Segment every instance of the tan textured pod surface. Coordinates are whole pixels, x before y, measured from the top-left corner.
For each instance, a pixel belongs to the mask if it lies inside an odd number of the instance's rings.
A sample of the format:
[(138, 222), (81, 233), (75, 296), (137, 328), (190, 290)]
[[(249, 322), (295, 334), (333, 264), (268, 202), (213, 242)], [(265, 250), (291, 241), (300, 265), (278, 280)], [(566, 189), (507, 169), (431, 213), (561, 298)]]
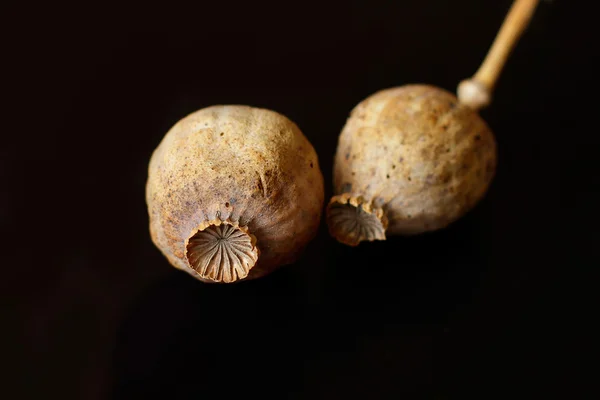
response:
[[(296, 125), (284, 116), (272, 111), (244, 106), (214, 106), (197, 111), (177, 122), (167, 134), (154, 152), (150, 161), (146, 193), (152, 240), (173, 265), (206, 282), (251, 279), (262, 276), (279, 266), (293, 262), (317, 232), (324, 200), (323, 179), (316, 154), (312, 146)], [(199, 249), (219, 251), (220, 235), (230, 235), (234, 230), (215, 228), (222, 223), (236, 228), (234, 246), (248, 248), (240, 259), (251, 264), (258, 258), (245, 277), (241, 268), (238, 276), (222, 279), (215, 276), (200, 276), (190, 265), (186, 252), (190, 239), (200, 231), (212, 225), (216, 242), (207, 246), (203, 241), (210, 239), (209, 235), (197, 235), (190, 245)]]
[(346, 198), (360, 196), (367, 208), (382, 209), (386, 217), (387, 234), (415, 234), (442, 228), (459, 218), (476, 204), (485, 193), (494, 175), (496, 166), (496, 146), (493, 134), (479, 115), (467, 107), (460, 105), (454, 95), (442, 89), (427, 85), (407, 85), (401, 87), (383, 90), (372, 95), (354, 108), (339, 138), (334, 167), (334, 193), (339, 196), (332, 199), (328, 208), (328, 222), (331, 233), (341, 241), (354, 245), (363, 240), (382, 239), (365, 233), (355, 233), (348, 239), (341, 238), (353, 225), (331, 215), (331, 210), (340, 207)]

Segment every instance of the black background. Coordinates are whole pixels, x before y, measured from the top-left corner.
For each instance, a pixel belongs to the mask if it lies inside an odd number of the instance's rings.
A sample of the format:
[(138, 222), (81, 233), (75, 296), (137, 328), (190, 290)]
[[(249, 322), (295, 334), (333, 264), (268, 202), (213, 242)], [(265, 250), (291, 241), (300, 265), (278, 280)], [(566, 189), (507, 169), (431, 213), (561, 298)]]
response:
[(540, 391), (568, 387), (571, 395), (580, 383), (567, 380), (567, 372), (585, 364), (587, 321), (598, 314), (584, 310), (594, 299), (594, 284), (584, 276), (599, 264), (595, 256), (597, 207), (597, 101), (591, 88), (594, 69), (593, 13), (567, 1), (543, 2), (503, 72), (491, 107), (481, 112), (499, 140), (499, 170), (485, 201), (460, 221), (441, 232), (348, 248), (329, 238), (324, 224), (300, 261), (263, 279), (229, 286), (205, 285), (172, 268), (150, 241), (144, 195), (149, 156), (167, 130), (182, 116), (212, 104), (245, 104), (277, 110), (296, 122), (316, 148), (330, 196), (332, 161), (338, 134), (353, 105), (379, 89), (411, 83), (429, 83), (454, 91), (458, 82), (476, 72), (508, 9), (511, 1), (412, 1), (286, 2), (197, 2), (191, 5), (86, 2), (8, 3), (2, 16), (5, 121), (0, 157), (0, 218), (4, 240), (3, 313), (7, 318), (4, 341), (8, 398), (213, 398), (220, 396), (329, 399), (429, 398), (536, 398)]

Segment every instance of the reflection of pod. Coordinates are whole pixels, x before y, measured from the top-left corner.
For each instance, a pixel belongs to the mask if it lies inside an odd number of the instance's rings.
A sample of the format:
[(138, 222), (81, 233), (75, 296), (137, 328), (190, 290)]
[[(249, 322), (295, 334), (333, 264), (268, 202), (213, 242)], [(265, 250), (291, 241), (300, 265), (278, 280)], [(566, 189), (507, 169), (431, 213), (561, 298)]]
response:
[(153, 154), (150, 162), (146, 193), (152, 240), (174, 266), (187, 272), (203, 282), (231, 282), (263, 276), (279, 266), (293, 262), (305, 246), (314, 236), (318, 227), (324, 198), (323, 179), (314, 148), (294, 123), (276, 112), (244, 106), (213, 106), (198, 111), (180, 120), (166, 135)]
[(428, 85), (407, 85), (402, 87), (384, 90), (374, 94), (355, 107), (340, 136), (335, 160), (334, 175), (334, 195), (328, 206), (328, 223), (331, 234), (341, 242), (350, 245), (355, 245), (364, 240), (384, 240), (387, 234), (413, 234), (442, 228), (463, 215), (483, 196), (493, 177), (496, 165), (496, 147), (493, 135), (485, 123), (476, 112), (460, 104), (454, 95), (444, 90)]

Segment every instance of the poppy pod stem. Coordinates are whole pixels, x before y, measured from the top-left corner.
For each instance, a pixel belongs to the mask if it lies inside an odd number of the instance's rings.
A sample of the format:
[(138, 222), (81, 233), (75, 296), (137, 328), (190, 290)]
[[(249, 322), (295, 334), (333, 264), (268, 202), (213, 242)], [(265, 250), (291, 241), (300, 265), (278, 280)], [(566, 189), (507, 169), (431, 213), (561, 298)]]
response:
[(493, 90), (497, 80), (511, 52), (515, 46), (518, 40), (528, 25), (537, 5), (540, 0), (515, 0), (502, 25), (491, 47), (479, 69), (472, 78), (462, 81), (459, 85), (457, 91), (459, 101), (475, 110), (483, 108), (490, 104)]

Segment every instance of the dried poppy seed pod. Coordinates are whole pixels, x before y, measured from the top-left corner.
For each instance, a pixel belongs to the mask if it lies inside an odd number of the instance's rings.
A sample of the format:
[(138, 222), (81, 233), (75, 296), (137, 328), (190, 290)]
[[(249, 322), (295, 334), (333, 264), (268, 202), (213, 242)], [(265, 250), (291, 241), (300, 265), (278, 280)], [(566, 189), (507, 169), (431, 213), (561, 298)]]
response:
[(428, 85), (411, 85), (379, 91), (355, 107), (340, 136), (334, 165), (334, 189), (336, 194), (327, 207), (327, 217), (330, 233), (342, 243), (355, 246), (364, 240), (384, 240), (387, 234), (414, 234), (443, 228), (470, 210), (484, 195), (495, 173), (496, 165), (496, 144), (492, 133), (476, 111), (490, 104), (493, 88), (514, 45), (527, 26), (539, 0), (515, 0), (482, 64), (473, 77), (460, 83), (458, 89), (458, 99), (447, 91)]
[(230, 283), (244, 279), (254, 279), (269, 273), (279, 266), (293, 262), (308, 242), (314, 237), (319, 224), (324, 197), (323, 180), (314, 148), (295, 124), (282, 115), (272, 111), (244, 106), (213, 106), (198, 111), (180, 120), (167, 134), (154, 152), (150, 161), (146, 193), (152, 240), (174, 267), (186, 271), (201, 281)]
[(335, 158), (334, 173), (334, 196), (327, 207), (327, 220), (331, 234), (342, 243), (355, 246), (362, 241), (385, 240), (386, 234), (414, 234), (443, 228), (470, 210), (485, 193), (494, 175), (496, 164), (496, 145), (492, 132), (475, 111), (459, 103), (454, 95), (444, 90), (428, 85), (407, 85), (377, 92), (356, 106), (341, 133)]

